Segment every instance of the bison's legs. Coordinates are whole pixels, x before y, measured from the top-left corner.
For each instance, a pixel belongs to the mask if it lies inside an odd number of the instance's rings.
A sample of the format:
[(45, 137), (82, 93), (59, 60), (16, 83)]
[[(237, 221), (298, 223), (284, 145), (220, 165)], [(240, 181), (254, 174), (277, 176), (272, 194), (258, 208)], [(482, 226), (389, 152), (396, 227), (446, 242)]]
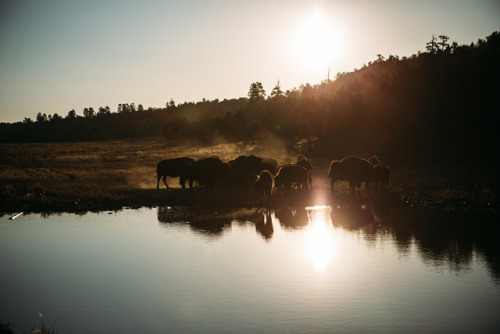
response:
[(166, 179), (167, 176), (165, 175), (157, 175), (157, 189), (159, 189), (159, 186), (160, 180), (163, 180), (163, 182), (167, 188), (169, 188), (167, 184)]
[(210, 192), (211, 192), (213, 196), (215, 193), (214, 188), (215, 190), (215, 180), (208, 180), (205, 185), (207, 193), (208, 195), (209, 193)]
[(355, 191), (355, 186), (356, 188), (355, 182), (353, 180), (349, 180), (349, 188), (351, 193)]
[(185, 177), (181, 176), (180, 175), (179, 184), (181, 185), (182, 189), (185, 189)]

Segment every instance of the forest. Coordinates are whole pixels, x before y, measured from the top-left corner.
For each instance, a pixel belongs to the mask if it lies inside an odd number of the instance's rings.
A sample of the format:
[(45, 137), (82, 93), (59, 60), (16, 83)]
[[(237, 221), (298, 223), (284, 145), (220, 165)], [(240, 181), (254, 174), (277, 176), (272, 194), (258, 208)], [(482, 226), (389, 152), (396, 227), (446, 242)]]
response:
[(462, 162), (467, 161), (494, 162), (493, 157), (500, 154), (499, 105), (500, 78), (500, 31), (469, 45), (448, 44), (449, 36), (433, 37), (426, 46), (426, 51), (407, 57), (377, 55), (377, 59), (351, 72), (338, 74), (315, 85), (306, 84), (284, 92), (278, 82), (268, 95), (260, 82), (251, 83), (247, 98), (179, 103), (168, 101), (165, 108), (144, 107), (133, 103), (121, 103), (113, 113), (109, 107), (85, 108), (81, 117), (72, 109), (66, 116), (38, 114), (34, 120), (27, 118), (17, 123), (0, 123), (0, 143), (46, 142), (74, 142), (139, 138), (160, 136), (173, 145), (182, 144), (194, 145), (256, 140), (264, 142), (269, 139), (280, 139), (288, 146), (304, 153), (329, 158), (337, 158), (355, 154), (366, 156), (376, 154), (390, 160), (411, 161), (435, 161)]

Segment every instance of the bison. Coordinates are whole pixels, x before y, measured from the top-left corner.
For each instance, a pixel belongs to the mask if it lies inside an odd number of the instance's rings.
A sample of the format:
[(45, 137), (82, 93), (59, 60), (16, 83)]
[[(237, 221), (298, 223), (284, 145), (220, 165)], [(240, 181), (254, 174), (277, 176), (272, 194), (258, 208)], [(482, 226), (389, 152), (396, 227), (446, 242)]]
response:
[(305, 168), (301, 166), (293, 164), (289, 164), (280, 167), (276, 176), (275, 177), (275, 185), (277, 188), (284, 187), (286, 192), (290, 192), (293, 186), (296, 185), (301, 188), (306, 189), (310, 187), (311, 183), (311, 179), (309, 171)]
[(375, 187), (378, 188), (379, 184), (381, 189), (386, 188), (388, 187), (390, 179), (390, 171), (389, 167), (386, 166), (381, 164), (376, 164), (373, 169), (372, 182)]
[(367, 160), (375, 166), (375, 165), (380, 164), (381, 164), (381, 163), (377, 156), (375, 155), (373, 156), (368, 159)]
[(309, 171), (312, 172), (313, 167), (312, 164), (311, 160), (303, 155), (298, 155), (296, 162), (296, 164), (305, 168)]
[(260, 192), (261, 194), (261, 202), (264, 202), (265, 198), (270, 199), (273, 186), (274, 186), (274, 178), (272, 174), (272, 173), (267, 170), (262, 170), (264, 171), (261, 171), (256, 182), (255, 183), (255, 191)]
[(206, 158), (202, 158), (192, 162), (188, 166), (189, 188), (191, 192), (195, 181), (200, 185), (204, 186), (207, 190), (207, 194), (210, 190), (214, 194), (215, 182), (228, 176), (230, 169), (229, 165), (223, 162), (220, 158), (216, 157), (210, 157)]
[(348, 181), (351, 192), (357, 188), (359, 192), (362, 182), (365, 182), (366, 187), (368, 190), (368, 183), (371, 181), (373, 172), (373, 165), (369, 161), (359, 157), (353, 156), (342, 159), (341, 161), (335, 160), (330, 163), (329, 175), (331, 182), (331, 188), (333, 192), (335, 181)]
[(188, 177), (187, 167), (194, 159), (187, 157), (180, 157), (178, 158), (168, 159), (160, 161), (157, 165), (157, 189), (159, 189), (159, 185), (160, 179), (162, 180), (168, 190), (169, 187), (167, 183), (167, 177), (179, 177), (179, 183), (182, 187), (182, 189), (185, 189), (185, 181)]
[(273, 176), (276, 175), (278, 168), (278, 161), (272, 158), (261, 157), (262, 161), (262, 163), (260, 169), (261, 171), (266, 170), (268, 170)]
[(257, 176), (261, 170), (262, 163), (262, 159), (253, 155), (242, 155), (233, 160), (229, 161), (229, 165), (231, 168), (231, 179), (234, 185), (239, 188), (248, 188), (255, 180)]
[(307, 169), (309, 174), (309, 182), (311, 189), (312, 187), (312, 174), (313, 166), (311, 160), (303, 155), (299, 154), (301, 155), (298, 155), (296, 164), (303, 167)]

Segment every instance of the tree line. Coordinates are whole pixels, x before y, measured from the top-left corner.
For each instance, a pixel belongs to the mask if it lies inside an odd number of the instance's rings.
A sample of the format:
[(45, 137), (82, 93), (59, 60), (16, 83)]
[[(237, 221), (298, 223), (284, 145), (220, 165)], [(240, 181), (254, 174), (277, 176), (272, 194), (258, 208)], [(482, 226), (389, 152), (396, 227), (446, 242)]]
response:
[(426, 45), (426, 51), (407, 57), (377, 55), (376, 59), (351, 72), (337, 73), (335, 77), (314, 85), (308, 84), (283, 92), (278, 81), (268, 95), (260, 81), (251, 84), (246, 98), (178, 103), (170, 99), (163, 108), (144, 107), (133, 103), (121, 103), (113, 113), (109, 107), (85, 108), (82, 117), (71, 109), (66, 116), (38, 114), (33, 122), (29, 117), (22, 122), (0, 124), (0, 142), (82, 141), (160, 136), (173, 143), (209, 143), (223, 141), (266, 139), (270, 137), (279, 138), (291, 146), (300, 143), (303, 150), (329, 157), (336, 157), (351, 154), (377, 154), (400, 159), (452, 159), (458, 161), (469, 159), (487, 160), (493, 155), (498, 155), (499, 139), (498, 129), (499, 111), (498, 97), (500, 70), (500, 32), (494, 32), (489, 36), (469, 45), (459, 45), (455, 42), (448, 43), (449, 37), (444, 35), (434, 36)]

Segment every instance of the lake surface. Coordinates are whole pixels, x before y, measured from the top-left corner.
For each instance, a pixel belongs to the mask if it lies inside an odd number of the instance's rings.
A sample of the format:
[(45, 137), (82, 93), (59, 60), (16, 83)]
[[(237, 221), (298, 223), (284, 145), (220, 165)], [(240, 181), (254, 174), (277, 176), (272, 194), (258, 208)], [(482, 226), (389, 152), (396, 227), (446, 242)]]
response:
[(171, 207), (86, 214), (27, 215), (9, 221), (8, 216), (0, 217), (0, 321), (7, 323), (18, 333), (29, 332), (40, 311), (50, 326), (57, 317), (56, 330), (60, 333), (346, 333), (380, 332), (411, 333), (453, 332), (484, 333), (500, 332), (500, 266), (498, 242), (498, 221), (475, 214), (458, 214), (416, 209), (393, 209), (383, 206), (350, 205), (343, 207), (286, 208), (274, 211), (244, 209), (236, 211), (208, 210)]

